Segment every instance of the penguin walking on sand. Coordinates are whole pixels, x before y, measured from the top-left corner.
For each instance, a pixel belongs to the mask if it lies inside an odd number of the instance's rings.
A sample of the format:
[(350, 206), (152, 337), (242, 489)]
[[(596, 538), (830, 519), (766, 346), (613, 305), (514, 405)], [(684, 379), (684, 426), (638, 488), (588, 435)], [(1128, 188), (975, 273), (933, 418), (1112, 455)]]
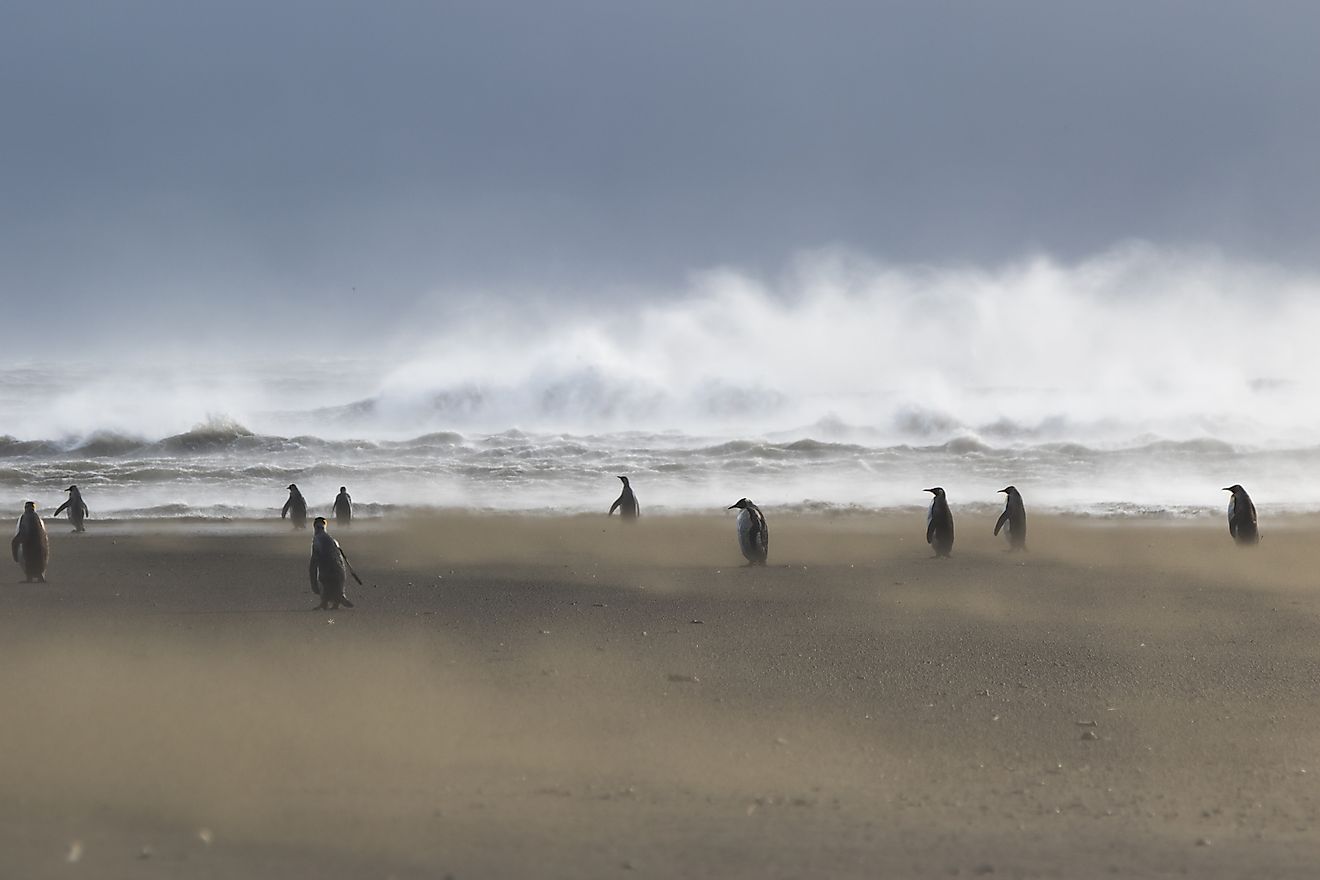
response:
[(352, 516), (352, 503), (351, 496), (348, 494), (345, 486), (341, 486), (338, 494), (334, 502), (333, 509), (337, 527), (346, 527), (351, 524)]
[(339, 544), (325, 529), (327, 520), (323, 517), (315, 517), (309, 567), (309, 577), (312, 591), (321, 596), (321, 603), (316, 610), (336, 610), (342, 605), (351, 609), (355, 605), (346, 598), (345, 589), (346, 573), (351, 575), (358, 584), (362, 586), (362, 581), (353, 569)]
[(296, 529), (302, 529), (306, 527), (307, 509), (307, 504), (296, 484), (288, 485), (289, 497), (284, 506), (281, 515), (282, 519), (288, 516)]
[(636, 497), (630, 486), (629, 478), (625, 476), (617, 476), (622, 482), (623, 486), (620, 496), (612, 505), (607, 515), (611, 515), (618, 509), (623, 520), (636, 520), (640, 515), (640, 508)]
[(1238, 546), (1257, 545), (1259, 538), (1256, 509), (1249, 495), (1241, 485), (1235, 484), (1222, 490), (1232, 492), (1227, 511), (1229, 531)]
[(89, 510), (84, 502), (77, 486), (73, 484), (65, 490), (70, 496), (51, 516), (56, 517), (67, 508), (69, 521), (73, 524), (75, 532), (84, 532), (84, 519), (89, 514)]
[(765, 565), (768, 557), (769, 536), (766, 521), (760, 509), (747, 498), (743, 498), (726, 509), (740, 509), (736, 524), (738, 540), (741, 552), (748, 561), (748, 565)]
[(932, 493), (934, 497), (927, 516), (926, 541), (933, 547), (936, 557), (950, 557), (954, 542), (954, 529), (953, 518), (947, 502), (945, 490), (939, 487), (923, 489), (923, 491)]
[(996, 537), (1006, 525), (1010, 550), (1026, 550), (1026, 516), (1024, 504), (1021, 495), (1015, 486), (1010, 485), (998, 491), (1007, 495), (1005, 510), (1000, 516), (994, 528), (994, 534)]
[(25, 574), (25, 583), (34, 581), (46, 583), (45, 574), (49, 560), (49, 539), (42, 519), (36, 510), (35, 502), (27, 501), (24, 508), (24, 512), (19, 519), (16, 533), (11, 543), (11, 551), (14, 561), (21, 565)]

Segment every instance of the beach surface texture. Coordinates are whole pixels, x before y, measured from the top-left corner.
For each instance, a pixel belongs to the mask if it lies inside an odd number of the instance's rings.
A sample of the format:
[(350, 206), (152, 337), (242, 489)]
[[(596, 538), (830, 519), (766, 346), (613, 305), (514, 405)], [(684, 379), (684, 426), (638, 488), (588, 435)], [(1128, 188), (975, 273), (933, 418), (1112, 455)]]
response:
[(84, 535), (53, 529), (49, 584), (25, 584), (12, 564), (0, 589), (0, 876), (17, 878), (946, 877), (1317, 877), (1320, 858), (1320, 520), (1271, 518), (1258, 548), (1237, 549), (1221, 522), (1032, 517), (1028, 553), (1011, 553), (990, 534), (995, 519), (960, 518), (952, 559), (930, 559), (922, 513), (782, 516), (765, 510), (773, 538), (767, 567), (743, 567), (731, 515), (648, 517), (635, 524), (599, 516), (428, 515), (360, 522), (336, 535), (366, 586), (348, 585), (357, 608), (317, 613), (306, 575), (310, 536), (280, 523), (92, 522)]

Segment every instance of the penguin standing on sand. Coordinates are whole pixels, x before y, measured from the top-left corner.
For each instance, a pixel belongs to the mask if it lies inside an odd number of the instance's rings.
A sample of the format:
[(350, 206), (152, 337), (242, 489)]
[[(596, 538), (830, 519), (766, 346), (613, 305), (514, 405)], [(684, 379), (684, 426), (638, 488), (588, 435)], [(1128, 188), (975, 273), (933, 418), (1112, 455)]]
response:
[(1227, 511), (1229, 531), (1238, 546), (1257, 545), (1259, 538), (1256, 509), (1249, 495), (1241, 485), (1235, 484), (1222, 490), (1232, 492)]
[(922, 490), (933, 494), (934, 498), (928, 511), (926, 537), (927, 542), (933, 547), (936, 557), (949, 557), (954, 543), (954, 528), (953, 519), (943, 488), (936, 487)]
[(748, 561), (748, 565), (765, 565), (768, 557), (768, 548), (769, 540), (767, 524), (761, 510), (747, 498), (743, 498), (727, 509), (740, 509), (736, 524), (738, 539), (741, 552)]
[(70, 497), (51, 515), (55, 517), (68, 508), (68, 518), (73, 525), (75, 532), (84, 532), (84, 519), (89, 514), (89, 510), (84, 502), (77, 486), (72, 484), (66, 491)]
[(640, 509), (636, 496), (631, 488), (628, 476), (618, 476), (623, 485), (621, 494), (611, 507), (608, 515), (612, 515), (617, 508), (620, 512), (621, 518), (625, 520), (634, 520), (640, 516)]
[(325, 529), (326, 521), (325, 517), (315, 517), (314, 529), (309, 566), (309, 575), (312, 591), (322, 597), (317, 610), (337, 610), (341, 604), (349, 608), (355, 607), (346, 597), (345, 591), (346, 571), (360, 586), (363, 582), (352, 568), (339, 544)]
[(341, 486), (333, 506), (337, 527), (346, 527), (351, 524), (352, 516), (352, 503), (351, 496), (348, 494), (345, 486)]
[(1003, 527), (1007, 524), (1007, 533), (1010, 549), (1015, 550), (1026, 550), (1026, 516), (1024, 504), (1021, 495), (1015, 486), (1010, 485), (998, 491), (1007, 495), (1005, 509), (999, 518), (994, 529), (994, 536), (998, 535)]
[(14, 561), (21, 565), (25, 574), (25, 582), (46, 582), (45, 575), (49, 559), (49, 539), (42, 519), (36, 511), (35, 502), (27, 501), (23, 513), (18, 521), (17, 531), (11, 543), (11, 551)]
[(281, 515), (282, 519), (288, 516), (296, 529), (302, 529), (306, 527), (307, 509), (306, 502), (296, 484), (288, 485), (289, 497), (284, 506)]

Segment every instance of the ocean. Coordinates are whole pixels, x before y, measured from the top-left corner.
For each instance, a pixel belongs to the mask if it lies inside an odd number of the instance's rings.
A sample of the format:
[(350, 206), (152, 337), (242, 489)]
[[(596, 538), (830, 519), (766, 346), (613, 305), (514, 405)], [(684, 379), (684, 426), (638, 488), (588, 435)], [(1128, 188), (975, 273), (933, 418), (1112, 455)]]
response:
[(327, 511), (340, 485), (346, 485), (364, 517), (407, 507), (543, 512), (605, 512), (618, 492), (617, 474), (630, 475), (645, 513), (718, 510), (747, 495), (764, 508), (839, 511), (921, 506), (926, 486), (943, 485), (954, 508), (1001, 505), (996, 489), (1015, 483), (1031, 509), (1108, 516), (1200, 516), (1223, 511), (1230, 483), (1244, 484), (1263, 510), (1320, 510), (1319, 296), (1312, 281), (1205, 257), (1177, 258), (1136, 247), (1069, 267), (1041, 258), (998, 270), (896, 268), (821, 259), (772, 282), (730, 271), (703, 273), (677, 298), (573, 310), (497, 307), (419, 326), (353, 354), (262, 356), (175, 352), (19, 363), (0, 369), (0, 496), (16, 515), (27, 498), (52, 511), (71, 482), (80, 486), (94, 517), (252, 518), (276, 515), (294, 481), (315, 510)]

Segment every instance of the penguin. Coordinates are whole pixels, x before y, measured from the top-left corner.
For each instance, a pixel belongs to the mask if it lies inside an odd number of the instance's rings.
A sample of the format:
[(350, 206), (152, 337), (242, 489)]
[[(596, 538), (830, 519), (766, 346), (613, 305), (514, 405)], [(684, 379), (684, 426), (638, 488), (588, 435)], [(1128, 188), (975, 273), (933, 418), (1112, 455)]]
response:
[(323, 517), (315, 517), (309, 567), (309, 577), (312, 591), (321, 597), (321, 603), (316, 610), (337, 610), (341, 604), (349, 608), (355, 607), (345, 595), (345, 572), (351, 575), (358, 584), (362, 586), (362, 581), (353, 569), (337, 541), (325, 529), (327, 520)]
[(954, 543), (954, 529), (953, 518), (947, 502), (945, 490), (939, 487), (923, 489), (923, 491), (932, 493), (934, 497), (927, 516), (926, 541), (933, 546), (936, 557), (949, 557)]
[(36, 510), (35, 502), (26, 501), (23, 515), (18, 520), (17, 531), (11, 543), (11, 550), (14, 561), (22, 565), (25, 575), (25, 584), (34, 581), (46, 583), (45, 574), (49, 560), (49, 542), (47, 533), (42, 519)]
[(1015, 550), (1026, 550), (1026, 513), (1022, 498), (1015, 486), (1010, 485), (998, 491), (1007, 495), (1005, 510), (998, 519), (994, 529), (994, 536), (998, 535), (1003, 527), (1007, 525), (1007, 533), (1010, 549)]
[(346, 527), (351, 524), (352, 516), (352, 504), (351, 497), (347, 492), (346, 487), (341, 486), (338, 494), (334, 502), (333, 508), (337, 527)]
[(612, 515), (616, 509), (619, 509), (622, 519), (627, 520), (634, 520), (640, 516), (640, 508), (636, 497), (630, 486), (629, 478), (625, 476), (618, 476), (623, 485), (621, 494), (611, 507), (608, 515)]
[(281, 518), (289, 517), (296, 529), (302, 529), (306, 527), (307, 506), (304, 498), (295, 484), (291, 484), (287, 487), (290, 494), (282, 510)]
[(761, 511), (749, 498), (743, 498), (727, 509), (740, 509), (736, 524), (738, 539), (741, 552), (748, 561), (748, 565), (766, 565), (769, 541), (768, 527)]
[(84, 532), (84, 518), (89, 514), (89, 510), (84, 502), (77, 486), (73, 484), (65, 490), (70, 496), (51, 516), (55, 517), (68, 508), (68, 517), (74, 527), (73, 532)]
[(1229, 530), (1237, 545), (1242, 546), (1254, 545), (1258, 543), (1259, 537), (1256, 509), (1249, 495), (1241, 485), (1235, 484), (1222, 490), (1232, 492), (1227, 511)]

